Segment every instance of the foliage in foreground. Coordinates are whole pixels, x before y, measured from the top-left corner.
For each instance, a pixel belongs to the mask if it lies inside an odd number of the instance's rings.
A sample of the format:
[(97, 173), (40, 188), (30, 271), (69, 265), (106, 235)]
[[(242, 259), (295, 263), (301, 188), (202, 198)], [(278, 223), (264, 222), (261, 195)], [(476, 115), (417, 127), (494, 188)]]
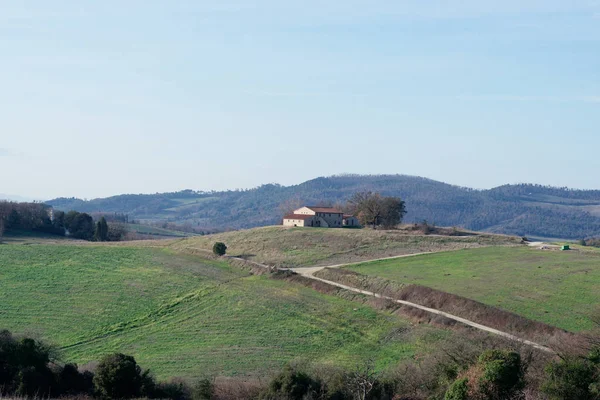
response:
[(94, 372), (82, 371), (74, 364), (61, 365), (50, 347), (43, 343), (30, 338), (16, 338), (7, 331), (1, 331), (0, 336), (0, 395), (15, 395), (27, 398), (78, 396), (112, 399), (147, 398), (154, 399), (201, 400), (257, 399), (262, 400), (356, 400), (426, 399), (439, 400), (489, 400), (522, 399), (542, 399), (544, 393), (552, 400), (598, 400), (600, 396), (600, 348), (596, 347), (584, 358), (572, 354), (551, 360), (539, 377), (527, 370), (539, 368), (529, 352), (526, 362), (518, 351), (499, 349), (485, 350), (475, 357), (477, 345), (463, 343), (458, 347), (449, 348), (422, 361), (419, 365), (384, 373), (375, 371), (373, 362), (369, 361), (350, 370), (328, 365), (289, 364), (262, 386), (237, 386), (220, 383), (213, 379), (199, 379), (192, 385), (183, 381), (157, 382), (148, 370), (143, 370), (132, 356), (118, 353), (107, 355), (100, 360)]

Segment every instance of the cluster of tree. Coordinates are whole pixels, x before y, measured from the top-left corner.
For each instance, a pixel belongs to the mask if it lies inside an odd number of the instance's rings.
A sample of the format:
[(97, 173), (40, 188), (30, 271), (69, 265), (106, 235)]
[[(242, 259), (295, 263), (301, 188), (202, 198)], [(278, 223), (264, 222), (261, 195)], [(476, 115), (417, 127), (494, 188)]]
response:
[(15, 232), (32, 231), (64, 236), (68, 233), (70, 237), (86, 240), (109, 241), (118, 241), (123, 239), (127, 231), (126, 225), (121, 223), (109, 223), (103, 216), (96, 223), (90, 214), (73, 211), (66, 212), (54, 210), (46, 204), (38, 203), (21, 203), (1, 201), (0, 206), (0, 240), (4, 232)]
[(375, 227), (380, 226), (388, 229), (397, 226), (402, 220), (406, 212), (405, 203), (399, 197), (383, 196), (380, 194), (367, 191), (354, 194), (349, 201), (346, 208), (348, 212), (356, 216), (362, 225)]
[(54, 219), (63, 221), (65, 229), (69, 236), (74, 238), (86, 240), (103, 242), (108, 241), (119, 241), (123, 240), (127, 232), (127, 225), (122, 223), (113, 223), (109, 224), (104, 216), (95, 222), (92, 216), (86, 213), (82, 213), (75, 211), (70, 211), (65, 214), (59, 211), (54, 213)]
[(586, 239), (581, 239), (580, 238), (579, 243), (581, 246), (600, 247), (600, 238), (590, 238)]
[(8, 331), (0, 331), (0, 397), (7, 395), (14, 395), (30, 398), (40, 398), (74, 396), (95, 397), (105, 399), (123, 399), (143, 397), (153, 399), (206, 399), (205, 380), (197, 387), (188, 387), (184, 382), (157, 382), (148, 370), (143, 370), (136, 362), (134, 357), (118, 353), (107, 355), (100, 360), (94, 371), (86, 370), (82, 371), (76, 364), (61, 364), (52, 348), (41, 342), (30, 338), (16, 338)]
[(89, 213), (95, 221), (99, 220), (103, 217), (109, 222), (113, 222), (126, 224), (130, 222), (128, 214), (115, 212), (110, 213), (98, 212)]
[(405, 218), (406, 222), (417, 223), (425, 219), (439, 226), (456, 226), (474, 230), (492, 230), (499, 233), (576, 239), (600, 235), (600, 217), (587, 213), (584, 206), (597, 205), (600, 201), (600, 191), (582, 191), (536, 185), (507, 185), (489, 190), (475, 190), (447, 184), (423, 178), (399, 175), (344, 175), (318, 178), (295, 186), (263, 185), (254, 189), (218, 192), (185, 192), (146, 195), (126, 195), (88, 201), (73, 199), (59, 199), (49, 202), (56, 208), (66, 210), (73, 209), (84, 212), (97, 211), (127, 213), (136, 219), (159, 220), (169, 214), (169, 222), (179, 224), (190, 223), (195, 229), (206, 231), (246, 228), (279, 223), (281, 215), (280, 205), (293, 201), (301, 204), (314, 204), (323, 200), (332, 204), (345, 203), (354, 193), (368, 191), (377, 192), (384, 196), (401, 197), (410, 207)]
[(51, 208), (45, 204), (39, 203), (23, 203), (0, 201), (0, 240), (4, 232), (34, 231), (60, 235), (64, 235), (64, 229), (59, 222), (56, 222), (51, 219)]

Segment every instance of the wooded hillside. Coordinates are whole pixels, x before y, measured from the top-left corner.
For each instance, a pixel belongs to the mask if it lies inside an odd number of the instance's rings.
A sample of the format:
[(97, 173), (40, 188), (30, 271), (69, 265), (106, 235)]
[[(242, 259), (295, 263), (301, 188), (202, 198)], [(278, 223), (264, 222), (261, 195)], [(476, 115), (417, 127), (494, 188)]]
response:
[(199, 192), (188, 190), (180, 192), (144, 195), (123, 195), (87, 201), (73, 198), (63, 198), (52, 200), (47, 203), (58, 209), (67, 210), (73, 209), (83, 212), (115, 212), (128, 214), (130, 218), (146, 221), (164, 221), (190, 224), (195, 227), (220, 230), (246, 228), (279, 223), (286, 207), (305, 204), (334, 204), (344, 202), (358, 191), (369, 190), (379, 192), (385, 196), (400, 196), (406, 203), (407, 214), (404, 222), (420, 222), (424, 220), (442, 226), (455, 226), (492, 232), (553, 238), (578, 239), (600, 235), (600, 191), (585, 191), (526, 184), (502, 186), (488, 190), (477, 190), (455, 186), (425, 178), (401, 175), (345, 175), (318, 178), (293, 186), (267, 184), (254, 189), (217, 192)]

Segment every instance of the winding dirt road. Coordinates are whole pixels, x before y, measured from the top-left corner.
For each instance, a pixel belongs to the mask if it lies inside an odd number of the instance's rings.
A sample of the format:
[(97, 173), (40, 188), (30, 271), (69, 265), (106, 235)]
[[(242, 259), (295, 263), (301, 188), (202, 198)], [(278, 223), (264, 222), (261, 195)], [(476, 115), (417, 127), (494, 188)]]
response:
[[(328, 266), (316, 267), (290, 268), (279, 268), (279, 270), (289, 270), (309, 279), (318, 281), (353, 292), (378, 298), (389, 300), (395, 303), (415, 308), (453, 320), (474, 328), (503, 337), (507, 339), (525, 344), (544, 352), (555, 354), (555, 351), (550, 348), (534, 342), (524, 339), (503, 331), (487, 326), (475, 322), (443, 311), (427, 307), (414, 303), (398, 299), (372, 292), (353, 287), (336, 282), (319, 278), (314, 276), (315, 273), (325, 268), (338, 268), (350, 265), (368, 262), (416, 256), (427, 254), (433, 254), (432, 251), (427, 253), (419, 253), (396, 256), (363, 261), (354, 263), (340, 264)], [(229, 257), (251, 263), (254, 265), (271, 270), (274, 268), (267, 265), (251, 261), (236, 257)]]

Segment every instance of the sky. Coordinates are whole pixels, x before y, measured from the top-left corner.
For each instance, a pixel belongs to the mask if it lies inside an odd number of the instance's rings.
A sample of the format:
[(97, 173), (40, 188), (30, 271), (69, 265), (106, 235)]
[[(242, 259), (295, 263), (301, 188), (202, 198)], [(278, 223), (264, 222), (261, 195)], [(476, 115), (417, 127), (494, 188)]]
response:
[(127, 193), (151, 193), (186, 189), (207, 190), (250, 188), (266, 183), (295, 184), (317, 177), (343, 173), (417, 175), (473, 188), (489, 188), (508, 183), (526, 182), (599, 190), (600, 108), (600, 0), (459, 0), (331, 1), (231, 0), (112, 0), (92, 1), (0, 0), (0, 192), (43, 200), (61, 196), (91, 198)]

